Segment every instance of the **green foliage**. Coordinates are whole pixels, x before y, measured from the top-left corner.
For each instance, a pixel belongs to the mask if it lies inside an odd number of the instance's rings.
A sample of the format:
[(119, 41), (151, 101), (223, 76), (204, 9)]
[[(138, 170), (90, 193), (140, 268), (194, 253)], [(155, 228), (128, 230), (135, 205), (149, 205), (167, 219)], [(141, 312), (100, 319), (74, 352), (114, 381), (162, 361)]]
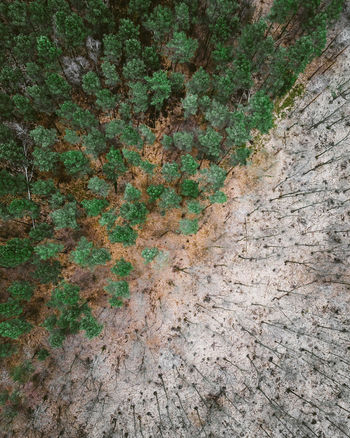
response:
[(160, 200), (159, 207), (164, 210), (175, 208), (179, 208), (181, 201), (181, 197), (177, 194), (173, 188), (164, 188), (164, 189), (160, 197)]
[(33, 274), (33, 278), (37, 280), (43, 284), (47, 284), (51, 283), (56, 284), (59, 280), (62, 269), (61, 263), (57, 260), (49, 260), (47, 261), (35, 260), (34, 263), (37, 266)]
[(47, 260), (53, 257), (57, 256), (58, 253), (63, 251), (64, 247), (64, 245), (56, 243), (50, 242), (41, 245), (37, 245), (34, 249), (35, 254), (42, 260)]
[(0, 303), (0, 314), (4, 317), (14, 317), (19, 315), (23, 312), (23, 308), (22, 307), (18, 302), (18, 301), (11, 299), (4, 303)]
[(112, 307), (121, 307), (123, 303), (124, 302), (120, 299), (123, 298), (130, 298), (129, 285), (126, 281), (122, 280), (120, 281), (116, 281), (108, 280), (108, 285), (104, 287), (104, 290), (113, 296), (111, 297), (109, 301)]
[(95, 217), (101, 214), (102, 210), (103, 210), (108, 207), (109, 204), (107, 200), (103, 199), (93, 199), (91, 200), (84, 200), (83, 199), (82, 204), (86, 212), (88, 217)]
[(195, 175), (199, 166), (199, 164), (190, 154), (186, 154), (181, 156), (181, 171), (188, 174), (189, 175)]
[(171, 87), (171, 91), (176, 94), (181, 92), (183, 90), (184, 86), (185, 78), (183, 73), (179, 72), (174, 72), (170, 74), (169, 79)]
[(71, 87), (64, 78), (56, 73), (51, 73), (47, 75), (45, 82), (47, 87), (49, 91), (52, 95), (64, 98), (64, 97), (68, 97), (71, 90)]
[(106, 126), (105, 130), (106, 136), (108, 139), (112, 139), (122, 133), (126, 126), (124, 121), (119, 119), (120, 120), (113, 120), (105, 125)]
[(28, 261), (31, 257), (33, 252), (33, 248), (29, 240), (30, 239), (26, 239), (15, 238), (7, 240), (6, 244), (0, 246), (0, 266), (7, 268), (12, 268), (20, 265)]
[(152, 77), (147, 77), (145, 78), (148, 84), (150, 90), (152, 94), (151, 100), (151, 104), (154, 105), (157, 110), (161, 109), (163, 105), (165, 100), (170, 96), (171, 90), (171, 85), (168, 79), (166, 72), (162, 71), (154, 72)]
[(216, 203), (221, 204), (226, 202), (227, 200), (226, 194), (221, 191), (216, 191), (214, 194), (209, 197), (209, 199), (212, 204)]
[(10, 204), (8, 208), (9, 213), (14, 217), (20, 218), (23, 217), (27, 216), (31, 216), (34, 218), (38, 217), (39, 213), (39, 206), (34, 202), (30, 200), (22, 198), (23, 199), (14, 199)]
[(204, 154), (206, 156), (211, 159), (216, 159), (220, 157), (221, 151), (221, 146), (222, 136), (216, 131), (210, 127), (206, 129), (205, 133), (198, 135), (198, 139), (200, 144), (200, 149)]
[(29, 323), (21, 319), (11, 319), (11, 320), (0, 322), (0, 335), (4, 337), (7, 337), (13, 339), (17, 339), (22, 335), (29, 332), (33, 326)]
[(192, 77), (186, 85), (190, 93), (195, 94), (199, 96), (201, 96), (208, 93), (209, 90), (211, 85), (210, 75), (202, 68), (204, 67), (200, 67)]
[(15, 195), (24, 193), (26, 190), (26, 186), (25, 177), (22, 175), (13, 175), (6, 171), (3, 168), (0, 172), (0, 195), (2, 196), (8, 194)]
[(139, 153), (135, 151), (127, 149), (123, 148), (125, 149), (122, 149), (122, 153), (124, 157), (129, 164), (133, 166), (140, 166), (142, 162), (142, 160)]
[(126, 172), (126, 167), (124, 163), (122, 155), (120, 151), (115, 149), (111, 149), (107, 154), (106, 157), (108, 161), (103, 167), (103, 171), (109, 181), (116, 181), (118, 177), (122, 174)]
[(145, 204), (142, 202), (138, 202), (130, 203), (132, 202), (127, 202), (121, 205), (119, 215), (124, 219), (132, 226), (133, 225), (141, 224), (145, 222), (148, 211)]
[(153, 202), (160, 198), (160, 197), (164, 190), (164, 186), (162, 185), (158, 185), (150, 184), (152, 185), (148, 186), (146, 190), (151, 202)]
[(56, 189), (54, 181), (51, 179), (47, 179), (43, 180), (39, 179), (32, 183), (31, 188), (31, 192), (36, 195), (45, 196), (47, 196), (53, 193)]
[(66, 169), (67, 173), (73, 175), (84, 174), (88, 173), (90, 169), (89, 162), (88, 158), (84, 154), (84, 153), (78, 150), (70, 150), (60, 154), (60, 157)]
[(46, 148), (52, 146), (56, 141), (56, 130), (54, 129), (47, 129), (42, 126), (38, 126), (38, 127), (30, 131), (30, 135), (34, 141), (36, 145), (38, 145), (44, 148)]
[(124, 226), (117, 225), (109, 234), (109, 239), (111, 243), (122, 243), (124, 247), (131, 246), (135, 244), (137, 236), (137, 232), (132, 228), (128, 225), (124, 225)]
[(250, 156), (252, 152), (251, 149), (247, 148), (245, 146), (235, 149), (235, 150), (233, 154), (231, 154), (230, 159), (230, 164), (233, 166), (242, 165), (246, 165), (247, 161)]
[(120, 259), (119, 259), (111, 269), (111, 272), (116, 275), (120, 277), (124, 277), (129, 275), (132, 270), (134, 269), (131, 263), (124, 260), (126, 259), (122, 258)]
[(249, 103), (249, 110), (250, 114), (248, 122), (250, 129), (258, 129), (262, 133), (266, 133), (272, 128), (273, 124), (273, 109), (274, 105), (270, 98), (262, 91), (258, 91), (258, 92), (254, 94)]
[(148, 94), (147, 91), (147, 87), (144, 83), (140, 82), (137, 82), (133, 83), (129, 83), (130, 89), (130, 101), (133, 105), (134, 112), (137, 114), (141, 113), (145, 113), (147, 111), (149, 104)]
[(122, 44), (121, 42), (116, 35), (110, 34), (106, 34), (103, 38), (104, 55), (106, 60), (113, 62), (118, 62), (120, 59), (122, 55)]
[(71, 258), (73, 262), (83, 267), (87, 267), (92, 269), (98, 265), (102, 264), (103, 265), (107, 263), (111, 258), (110, 253), (107, 249), (103, 248), (98, 248), (94, 247), (93, 243), (88, 241), (84, 236), (79, 241), (75, 250), (71, 254)]
[(102, 89), (104, 90), (97, 91), (96, 94), (97, 99), (96, 100), (96, 105), (102, 109), (103, 110), (109, 110), (114, 109), (117, 103), (117, 97), (112, 94), (110, 90), (106, 89)]
[(216, 191), (222, 187), (223, 187), (225, 179), (226, 179), (226, 173), (222, 168), (215, 164), (211, 164), (209, 168), (201, 170), (201, 174), (204, 176), (200, 179), (204, 182), (205, 188), (205, 190), (211, 190)]
[(248, 119), (242, 111), (236, 111), (230, 114), (229, 126), (226, 128), (227, 138), (227, 143), (231, 146), (235, 145), (239, 146), (244, 144), (251, 139), (249, 121)]
[(123, 75), (126, 80), (135, 81), (139, 80), (143, 78), (146, 72), (146, 67), (144, 62), (140, 59), (133, 59), (129, 61), (123, 66)]
[(213, 127), (219, 129), (223, 129), (226, 125), (229, 119), (229, 112), (227, 106), (224, 105), (214, 99), (211, 103), (209, 108), (208, 109), (205, 113), (205, 117), (210, 123)]
[(32, 296), (34, 291), (34, 287), (30, 282), (24, 281), (14, 281), (9, 287), (8, 289), (7, 289), (10, 295), (16, 300), (23, 300), (28, 301), (30, 300)]
[(67, 203), (60, 209), (53, 211), (50, 215), (54, 223), (56, 229), (68, 228), (77, 229), (78, 225), (76, 221), (77, 207), (75, 201)]
[(191, 220), (189, 219), (181, 219), (179, 225), (179, 229), (182, 234), (187, 235), (192, 235), (197, 233), (198, 231), (198, 220), (196, 219)]
[(53, 231), (51, 225), (46, 223), (40, 223), (35, 226), (35, 228), (32, 228), (30, 232), (29, 233), (29, 237), (34, 241), (38, 242), (46, 238), (51, 238), (53, 235)]
[(108, 61), (104, 61), (101, 65), (101, 70), (102, 70), (105, 81), (105, 85), (107, 86), (114, 87), (120, 82), (120, 79), (116, 69), (116, 66), (112, 64)]
[(111, 209), (106, 212), (102, 213), (100, 218), (99, 223), (101, 226), (106, 226), (108, 230), (112, 230), (110, 229), (114, 226), (116, 219), (117, 221), (117, 216), (114, 209)]
[(83, 137), (83, 146), (85, 146), (86, 150), (86, 152), (96, 158), (106, 151), (107, 147), (106, 139), (105, 138), (103, 134), (99, 130), (95, 128), (91, 128), (91, 130), (88, 135), (84, 136)]
[(127, 201), (136, 201), (140, 199), (141, 195), (141, 191), (134, 187), (132, 184), (128, 183), (127, 182), (124, 192), (124, 199)]
[(162, 168), (162, 175), (164, 179), (168, 182), (174, 181), (180, 177), (180, 175), (177, 163), (165, 163)]
[(104, 180), (96, 176), (92, 178), (91, 178), (88, 183), (88, 189), (92, 191), (95, 194), (102, 197), (107, 197), (111, 188), (109, 184)]
[(151, 262), (159, 253), (160, 252), (158, 248), (152, 247), (154, 248), (145, 248), (141, 253), (142, 258), (143, 257), (145, 265)]
[(85, 330), (86, 337), (90, 339), (98, 335), (101, 331), (102, 327), (91, 314), (91, 310), (86, 303), (81, 298), (79, 294), (80, 290), (78, 286), (65, 282), (61, 282), (52, 292), (51, 299), (48, 304), (59, 312), (57, 316), (54, 314), (50, 315), (44, 322), (43, 326), (50, 332), (49, 342), (52, 347), (56, 348), (62, 346), (66, 336), (70, 334), (76, 333), (80, 330)]
[(33, 152), (34, 164), (40, 171), (46, 172), (53, 171), (55, 168), (58, 161), (59, 155), (58, 153), (50, 151), (51, 150), (46, 150), (39, 148), (35, 148)]
[(196, 114), (198, 110), (198, 96), (190, 93), (188, 93), (185, 98), (181, 100), (182, 106), (184, 110), (184, 117), (187, 118), (192, 115)]
[(199, 201), (193, 200), (189, 201), (187, 201), (187, 208), (189, 213), (195, 214), (199, 214), (203, 211), (204, 207), (204, 206), (199, 203)]
[(172, 61), (172, 62), (176, 63), (180, 62), (181, 63), (185, 63), (189, 62), (193, 58), (198, 47), (198, 42), (196, 39), (188, 38), (184, 32), (174, 32), (173, 37), (166, 46), (168, 55)]
[(157, 5), (149, 15), (144, 23), (145, 28), (151, 32), (152, 32), (153, 38), (158, 42), (164, 41), (172, 28), (173, 18), (173, 14), (171, 10), (167, 6)]
[(184, 196), (189, 197), (196, 198), (200, 195), (199, 194), (198, 182), (192, 180), (186, 179), (181, 183), (181, 195)]
[(56, 60), (59, 56), (61, 52), (61, 50), (53, 43), (50, 40), (47, 36), (43, 35), (36, 38), (36, 48), (40, 59), (47, 62), (52, 62)]
[(193, 145), (193, 141), (194, 137), (192, 133), (188, 132), (177, 132), (173, 134), (173, 138), (174, 146), (178, 149), (182, 151), (189, 152), (191, 152)]

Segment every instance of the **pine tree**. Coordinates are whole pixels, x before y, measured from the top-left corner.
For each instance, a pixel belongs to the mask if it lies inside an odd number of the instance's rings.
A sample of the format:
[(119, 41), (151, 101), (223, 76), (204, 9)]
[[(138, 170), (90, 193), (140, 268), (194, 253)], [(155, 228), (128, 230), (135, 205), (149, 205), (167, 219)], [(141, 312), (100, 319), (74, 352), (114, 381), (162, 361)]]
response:
[(88, 241), (84, 236), (79, 241), (75, 250), (71, 254), (71, 260), (80, 266), (85, 267), (92, 269), (101, 264), (103, 265), (107, 263), (111, 258), (110, 252), (104, 248), (96, 248), (93, 243)]
[(111, 87), (115, 87), (120, 82), (120, 78), (117, 72), (116, 67), (116, 66), (112, 64), (108, 61), (104, 61), (101, 65), (101, 70), (102, 70), (105, 81), (105, 85)]
[(76, 221), (77, 207), (75, 202), (70, 202), (65, 204), (63, 208), (53, 211), (50, 215), (55, 225), (55, 229), (69, 228), (76, 229), (79, 227)]
[(175, 5), (175, 30), (180, 31), (188, 31), (190, 27), (190, 20), (189, 9), (186, 3), (182, 2)]
[(209, 196), (209, 199), (211, 203), (212, 204), (216, 203), (221, 204), (226, 202), (227, 200), (226, 194), (221, 191), (216, 191), (214, 194)]
[(36, 145), (38, 145), (44, 148), (47, 148), (55, 144), (56, 140), (56, 136), (57, 134), (55, 129), (47, 129), (42, 126), (38, 126), (38, 127), (30, 131), (30, 135), (34, 141)]
[(16, 300), (22, 300), (29, 301), (31, 298), (33, 294), (34, 290), (34, 285), (27, 281), (14, 281), (7, 289), (10, 295)]
[(211, 190), (216, 191), (222, 187), (223, 187), (226, 177), (226, 173), (222, 168), (215, 164), (211, 164), (209, 168), (201, 170), (201, 173), (203, 176), (201, 180), (204, 184), (205, 188), (206, 191)]
[(129, 61), (123, 66), (123, 75), (126, 80), (133, 81), (137, 81), (141, 79), (145, 76), (146, 72), (146, 67), (144, 62), (140, 59), (133, 59)]
[(143, 257), (145, 265), (146, 264), (148, 264), (154, 260), (154, 259), (160, 252), (158, 248), (152, 247), (154, 248), (145, 248), (141, 253), (142, 258)]
[(226, 126), (229, 119), (229, 111), (226, 105), (221, 104), (221, 103), (214, 99), (211, 102), (210, 108), (205, 112), (205, 116), (206, 120), (208, 120), (212, 126), (213, 127), (217, 129), (222, 129)]
[(92, 178), (91, 178), (88, 183), (88, 189), (90, 190), (95, 194), (104, 198), (108, 196), (111, 187), (110, 186), (106, 181), (96, 176)]
[(53, 235), (53, 230), (50, 224), (44, 223), (36, 224), (35, 228), (34, 229), (33, 227), (29, 233), (29, 237), (35, 242), (39, 242), (45, 239), (46, 238), (51, 238)]
[(82, 84), (83, 90), (87, 93), (92, 95), (99, 91), (101, 88), (101, 84), (99, 79), (97, 75), (92, 71), (89, 72), (82, 76)]
[(214, 129), (210, 127), (206, 129), (205, 133), (198, 135), (198, 139), (200, 144), (200, 151), (204, 153), (207, 157), (214, 160), (219, 158), (221, 153), (221, 145), (222, 137), (217, 131), (213, 130)]
[(194, 137), (192, 133), (188, 132), (177, 132), (173, 134), (173, 138), (174, 146), (181, 151), (190, 152), (192, 151)]
[(123, 303), (124, 302), (120, 299), (123, 298), (130, 298), (129, 285), (125, 280), (117, 281), (108, 280), (108, 285), (104, 287), (104, 290), (110, 294), (112, 295), (112, 296), (109, 301), (112, 307), (121, 307)]
[(173, 188), (164, 188), (164, 189), (160, 197), (159, 207), (164, 211), (168, 209), (177, 208), (180, 206), (181, 201), (181, 197), (177, 194)]
[(103, 134), (99, 130), (95, 128), (91, 128), (91, 129), (90, 133), (85, 136), (83, 136), (82, 141), (84, 147), (85, 145), (86, 151), (86, 152), (96, 158), (106, 151), (107, 147), (106, 139), (105, 138)]
[(51, 179), (44, 179), (46, 180), (39, 179), (31, 184), (31, 192), (36, 195), (43, 196), (45, 197), (48, 196), (56, 191), (55, 182)]
[(112, 34), (107, 34), (103, 36), (104, 55), (106, 60), (116, 63), (118, 63), (122, 55), (122, 45), (121, 41), (116, 35)]
[(226, 129), (227, 137), (227, 141), (230, 146), (235, 145), (239, 146), (245, 144), (251, 138), (250, 133), (249, 119), (245, 115), (242, 111), (236, 111), (230, 114), (229, 125)]
[(33, 155), (34, 160), (34, 164), (37, 168), (43, 172), (50, 172), (54, 170), (58, 161), (59, 155), (57, 152), (53, 152), (49, 150), (37, 148), (34, 148)]
[(111, 272), (116, 275), (120, 277), (124, 277), (129, 275), (134, 268), (133, 267), (131, 263), (124, 260), (126, 259), (122, 258), (120, 259), (119, 259), (111, 269)]
[(109, 239), (111, 243), (122, 243), (124, 247), (131, 246), (135, 244), (137, 236), (137, 232), (132, 228), (128, 225), (124, 225), (124, 226), (117, 225), (109, 234)]
[(173, 14), (171, 10), (165, 6), (160, 5), (156, 6), (143, 24), (145, 28), (153, 34), (153, 38), (159, 43), (165, 41), (172, 28), (173, 24)]
[(198, 220), (196, 219), (190, 220), (192, 219), (181, 219), (179, 225), (179, 231), (184, 235), (192, 235), (197, 233), (198, 231)]
[(10, 215), (16, 218), (21, 218), (26, 216), (30, 216), (33, 218), (37, 218), (40, 210), (38, 205), (34, 202), (32, 200), (21, 198), (23, 199), (14, 199), (10, 204), (8, 208), (8, 213), (9, 211)]
[(84, 154), (84, 153), (78, 150), (70, 150), (60, 154), (60, 157), (65, 167), (68, 174), (73, 175), (81, 174), (85, 174), (90, 172), (89, 160)]
[(171, 86), (166, 73), (162, 71), (155, 72), (152, 77), (147, 77), (145, 78), (149, 86), (149, 88), (152, 93), (151, 104), (154, 105), (157, 110), (160, 110), (163, 105), (164, 101), (170, 96), (171, 90)]
[(199, 193), (198, 182), (197, 182), (193, 180), (185, 179), (181, 184), (181, 195), (187, 197), (197, 198), (199, 195)]
[(174, 162), (175, 163), (165, 163), (162, 168), (162, 175), (164, 179), (168, 182), (174, 181), (180, 177), (179, 169), (178, 168), (178, 164)]
[(210, 75), (204, 70), (202, 66), (201, 66), (191, 78), (186, 85), (190, 93), (195, 94), (201, 96), (208, 93), (210, 89), (211, 83)]
[(11, 320), (0, 322), (0, 335), (4, 337), (8, 337), (12, 339), (17, 339), (22, 335), (29, 332), (31, 330), (32, 326), (31, 324), (26, 321), (19, 319), (11, 319)]
[(158, 199), (159, 199), (164, 190), (164, 186), (162, 185), (158, 185), (150, 184), (152, 185), (148, 186), (146, 190), (148, 195), (150, 199), (150, 202), (154, 202)]
[(107, 200), (103, 199), (92, 199), (90, 200), (84, 200), (83, 199), (82, 204), (86, 212), (88, 217), (95, 217), (99, 215), (104, 209), (108, 207), (109, 204)]
[(33, 252), (33, 248), (28, 238), (21, 239), (19, 238), (12, 238), (7, 241), (6, 244), (0, 246), (0, 266), (7, 268), (12, 268), (20, 265), (27, 262), (31, 257)]
[(195, 175), (199, 166), (199, 164), (190, 154), (186, 154), (181, 156), (181, 162), (182, 166), (181, 167), (181, 171), (188, 174), (189, 175)]
[(196, 115), (196, 114), (198, 110), (198, 97), (199, 96), (188, 93), (185, 98), (181, 100), (182, 106), (184, 110), (184, 115), (185, 119), (192, 115)]
[(51, 260), (43, 261), (39, 259), (33, 261), (36, 268), (32, 275), (34, 279), (38, 280), (41, 284), (50, 284), (48, 283), (57, 284), (61, 277), (62, 266), (58, 260)]
[(177, 64), (178, 62), (185, 63), (189, 62), (193, 58), (198, 47), (198, 42), (196, 39), (188, 38), (184, 32), (175, 32), (173, 36), (172, 40), (170, 40), (166, 47), (166, 52), (172, 61), (173, 63)]
[(146, 217), (148, 213), (146, 206), (143, 202), (138, 202), (138, 201), (133, 203), (129, 202), (124, 203), (121, 207), (119, 213), (122, 218), (132, 226), (144, 223), (146, 221)]
[(147, 87), (144, 83), (140, 82), (137, 82), (133, 83), (129, 83), (130, 91), (130, 101), (133, 105), (133, 109), (135, 114), (144, 113), (147, 111), (149, 104), (148, 98)]
[(201, 204), (196, 200), (190, 200), (192, 201), (187, 201), (187, 208), (189, 213), (194, 214), (199, 214), (204, 210), (204, 206)]
[(262, 133), (266, 133), (272, 128), (273, 124), (273, 109), (274, 105), (270, 98), (262, 91), (258, 91), (258, 92), (254, 94), (249, 103), (249, 115), (248, 122), (250, 129), (258, 129)]
[(141, 195), (141, 191), (139, 190), (131, 184), (129, 183), (127, 183), (124, 192), (124, 200), (129, 201), (136, 201), (140, 199)]
[(35, 254), (42, 260), (47, 260), (53, 257), (56, 257), (58, 253), (63, 251), (64, 247), (64, 245), (57, 243), (52, 242), (48, 242), (46, 243), (41, 245), (37, 245), (34, 249)]

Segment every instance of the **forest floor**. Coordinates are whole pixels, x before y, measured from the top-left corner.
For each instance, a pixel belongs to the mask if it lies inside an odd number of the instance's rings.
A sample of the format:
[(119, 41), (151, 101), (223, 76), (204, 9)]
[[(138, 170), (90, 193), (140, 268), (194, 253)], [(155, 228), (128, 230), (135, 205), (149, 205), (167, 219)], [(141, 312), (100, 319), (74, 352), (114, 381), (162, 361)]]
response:
[[(18, 415), (12, 437), (162, 438), (227, 437), (261, 438), (304, 437), (336, 438), (350, 437), (350, 294), (350, 224), (350, 146), (350, 94), (339, 94), (338, 85), (350, 79), (350, 25), (345, 16), (331, 33), (329, 41), (336, 37), (320, 61), (315, 61), (290, 95), (276, 107), (276, 126), (270, 134), (255, 139), (256, 152), (247, 168), (235, 168), (224, 188), (229, 200), (223, 205), (209, 207), (199, 235), (186, 237), (168, 233), (161, 238), (151, 237), (142, 242), (162, 249), (168, 256), (162, 264), (144, 267), (141, 259), (136, 261), (137, 269), (130, 283), (131, 297), (127, 305), (120, 309), (98, 308), (96, 315), (105, 328), (99, 337), (90, 341), (80, 336), (70, 337), (37, 371), (37, 378), (23, 387), (32, 416)], [(96, 294), (102, 293), (102, 269), (95, 277), (101, 279), (101, 286), (91, 277), (85, 279)], [(342, 51), (334, 64), (323, 73), (334, 57)], [(323, 62), (323, 67), (308, 80)]]

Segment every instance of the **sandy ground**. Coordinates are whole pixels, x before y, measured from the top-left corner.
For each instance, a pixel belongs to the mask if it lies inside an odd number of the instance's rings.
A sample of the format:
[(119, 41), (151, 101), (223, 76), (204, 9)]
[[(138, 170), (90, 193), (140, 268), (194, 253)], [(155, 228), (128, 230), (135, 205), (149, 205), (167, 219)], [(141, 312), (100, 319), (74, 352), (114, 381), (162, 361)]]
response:
[[(253, 162), (245, 169), (236, 169), (224, 188), (230, 200), (223, 206), (210, 207), (199, 238), (173, 238), (168, 233), (156, 245), (169, 253), (168, 261), (138, 274), (131, 282), (131, 300), (123, 309), (100, 309), (98, 317), (105, 325), (103, 333), (91, 342), (79, 336), (71, 337), (38, 369), (38, 378), (24, 387), (32, 411), (30, 416), (18, 415), (12, 437), (160, 438), (229, 437), (259, 438), (306, 437), (334, 438), (350, 437), (350, 326), (349, 214), (350, 112), (349, 95), (335, 97), (338, 85), (350, 78), (350, 49), (338, 56), (335, 64), (323, 74), (322, 70), (307, 83), (305, 93), (277, 123), (271, 135), (261, 138)], [(350, 24), (343, 19), (330, 37), (339, 35), (324, 56), (334, 56), (350, 43)], [(310, 72), (319, 67), (316, 61)], [(304, 109), (320, 93), (318, 97)]]

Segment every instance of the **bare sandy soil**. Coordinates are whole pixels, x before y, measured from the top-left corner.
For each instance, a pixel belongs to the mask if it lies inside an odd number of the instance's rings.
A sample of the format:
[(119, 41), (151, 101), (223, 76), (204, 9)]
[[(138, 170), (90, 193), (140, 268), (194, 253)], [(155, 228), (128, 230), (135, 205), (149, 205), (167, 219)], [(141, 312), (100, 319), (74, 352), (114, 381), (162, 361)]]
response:
[[(30, 418), (19, 415), (12, 437), (164, 438), (225, 437), (263, 438), (302, 437), (336, 438), (350, 437), (350, 297), (349, 242), (350, 190), (349, 172), (350, 154), (350, 94), (338, 95), (337, 86), (350, 78), (350, 49), (338, 56), (335, 64), (324, 73), (320, 72), (308, 82), (307, 78), (321, 64), (316, 62), (299, 82), (305, 84), (305, 92), (277, 121), (272, 134), (256, 140), (257, 152), (248, 168), (235, 170), (228, 180), (225, 190), (230, 200), (223, 206), (210, 207), (204, 225), (196, 238), (176, 237), (167, 233), (156, 245), (168, 253), (168, 260), (149, 269), (139, 261), (138, 273), (131, 282), (131, 298), (128, 306), (115, 310), (105, 307), (98, 316), (105, 327), (99, 338), (89, 341), (79, 336), (69, 338), (39, 369), (36, 383), (30, 382), (25, 388), (32, 411)], [(350, 43), (350, 22), (344, 18), (330, 36), (338, 35), (324, 56), (332, 58)]]

